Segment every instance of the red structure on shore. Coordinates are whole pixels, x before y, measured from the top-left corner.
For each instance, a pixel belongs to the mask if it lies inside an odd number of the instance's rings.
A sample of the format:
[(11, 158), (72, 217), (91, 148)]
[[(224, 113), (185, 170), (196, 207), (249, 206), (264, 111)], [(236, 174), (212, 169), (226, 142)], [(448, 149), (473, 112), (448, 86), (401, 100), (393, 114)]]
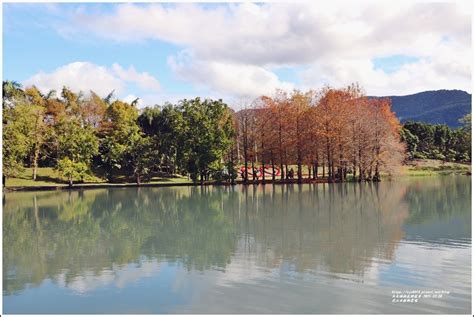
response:
[[(262, 177), (263, 173), (263, 171), (265, 172), (265, 176), (267, 176), (267, 175), (271, 177), (273, 173), (273, 170), (271, 166), (265, 166), (264, 170), (263, 167), (257, 167), (253, 169), (256, 171), (256, 177), (258, 178)], [(253, 176), (253, 172), (252, 167), (247, 167), (247, 173), (249, 179)], [(274, 168), (275, 174), (275, 176), (280, 176), (281, 170), (277, 167)], [(240, 169), (240, 177), (241, 175), (242, 179), (245, 172), (245, 168), (243, 165)]]

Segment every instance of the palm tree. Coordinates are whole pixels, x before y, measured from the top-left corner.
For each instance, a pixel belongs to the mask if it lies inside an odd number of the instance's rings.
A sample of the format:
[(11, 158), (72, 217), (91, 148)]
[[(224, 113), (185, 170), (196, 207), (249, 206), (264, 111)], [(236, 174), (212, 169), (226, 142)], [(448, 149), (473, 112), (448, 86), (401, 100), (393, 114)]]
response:
[(115, 89), (111, 91), (104, 99), (105, 103), (108, 105), (109, 105), (113, 102), (112, 101), (115, 91)]
[(24, 96), (24, 92), (21, 88), (21, 84), (15, 81), (5, 80), (7, 81), (3, 81), (2, 85), (3, 97), (3, 106), (12, 106), (13, 103), (15, 99), (20, 98)]

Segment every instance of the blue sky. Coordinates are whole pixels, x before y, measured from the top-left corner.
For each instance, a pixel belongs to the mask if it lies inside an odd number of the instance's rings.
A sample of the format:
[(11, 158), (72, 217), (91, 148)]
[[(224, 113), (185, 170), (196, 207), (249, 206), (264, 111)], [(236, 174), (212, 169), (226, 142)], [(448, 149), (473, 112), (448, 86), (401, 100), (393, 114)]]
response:
[(23, 4), (3, 3), (3, 79), (16, 80), (25, 85), (37, 85), (41, 90), (56, 89), (64, 84), (75, 90), (91, 89), (101, 94), (116, 88), (118, 98), (142, 97), (142, 105), (160, 103), (196, 96), (222, 98), (231, 103), (243, 98), (247, 100), (263, 94), (271, 94), (277, 89), (317, 89), (326, 85), (343, 86), (358, 81), (369, 95), (397, 95), (435, 89), (461, 89), (470, 91), (470, 65), (471, 11), (461, 4), (400, 4), (382, 5), (361, 2), (357, 6), (334, 4), (213, 4), (209, 5), (191, 4)]
[(382, 57), (373, 59), (374, 69), (380, 69), (386, 73), (393, 73), (400, 69), (404, 65), (418, 62), (420, 59), (419, 57), (402, 55), (389, 55), (391, 56)]
[[(54, 27), (54, 23), (49, 23), (48, 20), (51, 15), (48, 9), (40, 5), (10, 4), (4, 4), (3, 13), (4, 17), (3, 78), (23, 82), (33, 75), (41, 71), (48, 73), (53, 72), (57, 67), (78, 61), (86, 61), (99, 65), (110, 66), (115, 63), (122, 65), (132, 65), (139, 71), (145, 71), (157, 78), (168, 93), (177, 95), (194, 94), (198, 95), (199, 91), (193, 88), (192, 84), (176, 78), (167, 65), (166, 61), (168, 56), (179, 50), (179, 46), (165, 42), (154, 41), (129, 44), (84, 37), (73, 39), (61, 36)], [(136, 85), (131, 84), (122, 95), (129, 94), (139, 95), (147, 92)], [(71, 10), (79, 7), (73, 4), (62, 4), (61, 7)], [(99, 6), (108, 10), (114, 5), (108, 4)], [(85, 5), (85, 7), (95, 7), (95, 5)]]

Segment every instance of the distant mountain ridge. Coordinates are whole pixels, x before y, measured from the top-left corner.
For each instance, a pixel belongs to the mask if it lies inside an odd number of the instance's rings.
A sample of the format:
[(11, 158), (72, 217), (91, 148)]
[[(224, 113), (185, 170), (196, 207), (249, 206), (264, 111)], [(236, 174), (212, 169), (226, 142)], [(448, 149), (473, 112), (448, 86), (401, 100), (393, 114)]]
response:
[(418, 121), (435, 124), (446, 124), (451, 127), (458, 127), (461, 125), (458, 120), (465, 115), (471, 112), (471, 94), (461, 90), (437, 90), (435, 91), (426, 91), (410, 95), (401, 96), (371, 97), (372, 98), (390, 98), (392, 102), (392, 111), (394, 111), (401, 122), (411, 121)]

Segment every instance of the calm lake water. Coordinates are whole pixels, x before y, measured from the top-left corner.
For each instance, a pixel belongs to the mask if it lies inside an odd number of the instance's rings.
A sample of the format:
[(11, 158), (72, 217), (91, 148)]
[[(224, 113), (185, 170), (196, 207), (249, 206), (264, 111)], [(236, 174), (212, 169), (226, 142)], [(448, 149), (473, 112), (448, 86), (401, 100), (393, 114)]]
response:
[[(3, 203), (3, 313), (320, 313), (471, 313), (471, 178), (466, 175), (401, 179), (374, 184), (337, 184), (257, 186), (102, 189), (66, 192), (29, 192), (5, 193)], [(423, 297), (412, 303), (394, 302), (396, 293), (405, 291), (425, 292)]]

